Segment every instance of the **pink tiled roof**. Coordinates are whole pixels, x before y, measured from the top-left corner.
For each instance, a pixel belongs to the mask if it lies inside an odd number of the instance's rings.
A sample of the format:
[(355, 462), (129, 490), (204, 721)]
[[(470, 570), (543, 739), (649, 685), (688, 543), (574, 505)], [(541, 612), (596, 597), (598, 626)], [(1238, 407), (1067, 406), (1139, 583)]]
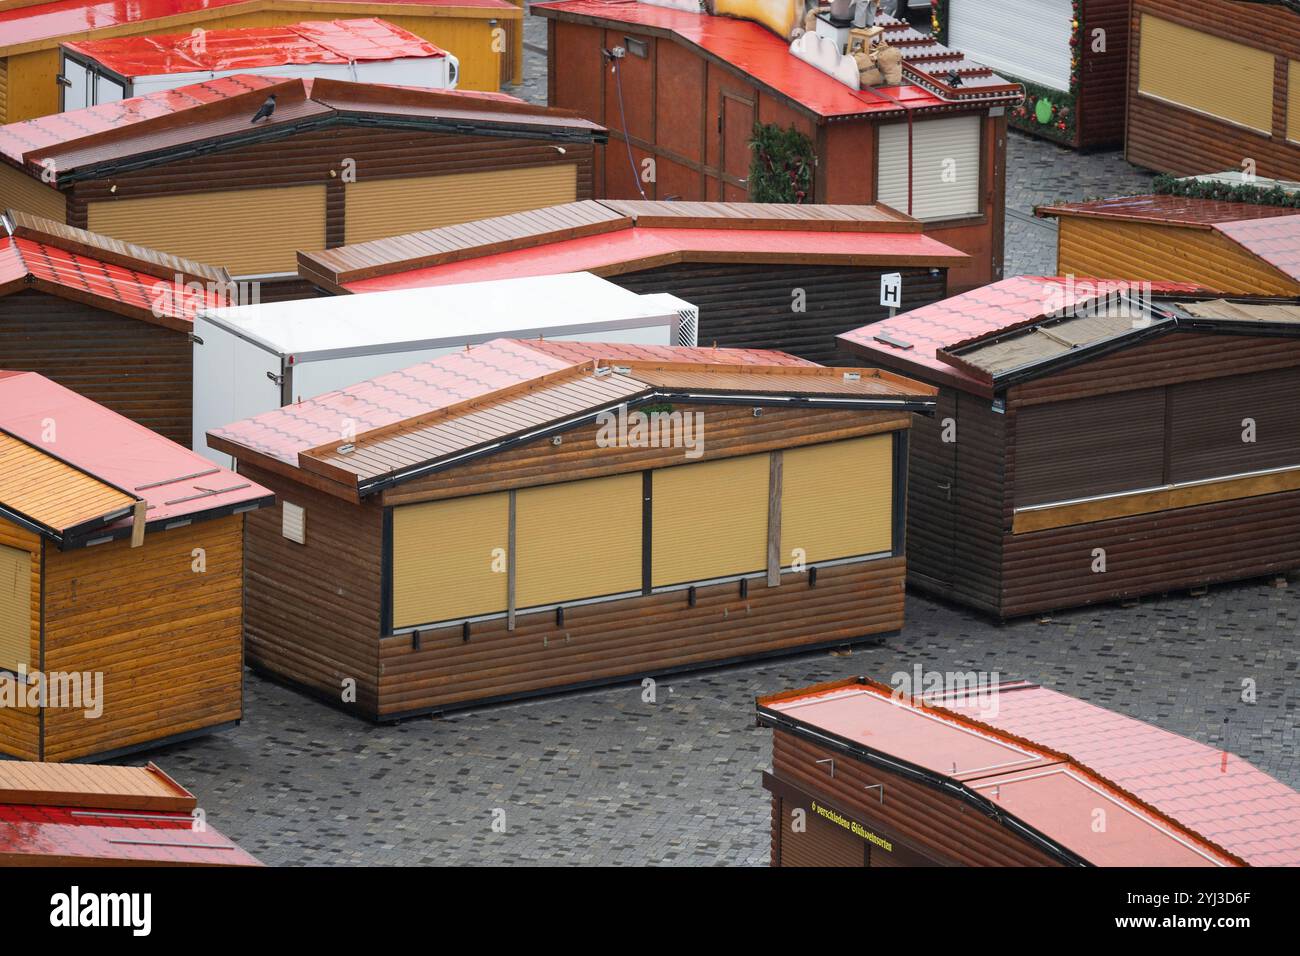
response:
[(1300, 214), (1271, 218), (1253, 219), (1219, 223), (1215, 228), (1221, 233), (1239, 244), (1249, 252), (1271, 265), (1293, 280), (1300, 281)]

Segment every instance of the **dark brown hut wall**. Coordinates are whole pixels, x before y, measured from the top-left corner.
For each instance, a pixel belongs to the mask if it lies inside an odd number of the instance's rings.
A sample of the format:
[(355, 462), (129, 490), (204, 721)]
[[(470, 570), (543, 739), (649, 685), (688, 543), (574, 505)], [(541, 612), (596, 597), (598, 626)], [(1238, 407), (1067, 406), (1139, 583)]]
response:
[(0, 299), (0, 368), (37, 372), (189, 448), (191, 438), (191, 347), (186, 334), (29, 289)]
[[(1081, 26), (1081, 53), (1079, 98), (1077, 106), (1081, 128), (1079, 146), (1087, 148), (1118, 144), (1122, 141), (1124, 133), (1126, 78), (1128, 66), (1128, 20), (1130, 0), (1084, 0)], [(1094, 49), (1097, 30), (1104, 31), (1104, 52)]]
[[(1133, 163), (1181, 175), (1240, 169), (1244, 160), (1255, 160), (1258, 175), (1286, 179), (1300, 179), (1300, 149), (1287, 140), (1288, 61), (1300, 60), (1300, 14), (1279, 5), (1217, 0), (1134, 0), (1129, 66), (1126, 156)], [(1211, 35), (1275, 53), (1271, 135), (1266, 135), (1139, 94), (1140, 28), (1143, 13)], [(1232, 88), (1232, 63), (1209, 67), (1221, 83)]]
[[(700, 308), (699, 343), (706, 346), (779, 349), (821, 364), (853, 364), (853, 360), (838, 349), (834, 336), (888, 316), (888, 310), (880, 305), (880, 277), (883, 272), (903, 273), (903, 309), (919, 308), (946, 296), (946, 274), (940, 269), (932, 276), (929, 269), (901, 269), (870, 267), (685, 263), (608, 277), (610, 281), (638, 293), (671, 292)], [(801, 298), (805, 311), (795, 312), (795, 305)]]

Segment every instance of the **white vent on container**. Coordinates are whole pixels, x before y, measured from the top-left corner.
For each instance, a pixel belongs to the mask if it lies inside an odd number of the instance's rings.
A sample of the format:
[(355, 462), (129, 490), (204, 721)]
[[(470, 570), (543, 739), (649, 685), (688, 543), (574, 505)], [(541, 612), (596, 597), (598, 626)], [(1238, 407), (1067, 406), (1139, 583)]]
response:
[(282, 536), (298, 544), (305, 544), (305, 509), (301, 506), (284, 501), (282, 505)]
[(678, 310), (680, 321), (677, 327), (676, 338), (676, 345), (683, 347), (696, 347), (698, 343), (698, 309), (691, 308)]

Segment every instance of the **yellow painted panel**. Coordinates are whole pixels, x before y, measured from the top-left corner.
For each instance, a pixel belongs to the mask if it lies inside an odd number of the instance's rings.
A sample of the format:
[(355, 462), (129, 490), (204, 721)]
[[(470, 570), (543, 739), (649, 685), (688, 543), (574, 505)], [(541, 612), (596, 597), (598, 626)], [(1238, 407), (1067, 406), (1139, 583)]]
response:
[(8, 73), (8, 59), (0, 56), (0, 124), (4, 124), (8, 122), (7, 117), (8, 112), (7, 107), (8, 91), (7, 87)]
[(781, 564), (786, 567), (794, 562), (796, 548), (807, 563), (892, 551), (893, 473), (893, 435), (884, 434), (786, 450), (783, 454), (781, 525)]
[(766, 567), (766, 551), (770, 455), (761, 454), (655, 470), (653, 481), (652, 583), (656, 587), (759, 571)]
[(325, 186), (310, 185), (97, 201), (89, 204), (89, 230), (226, 269), (236, 276), (296, 272), (296, 250), (325, 247)]
[(32, 614), (31, 605), (32, 577), (32, 555), (26, 551), (0, 544), (0, 669), (15, 671), (20, 667), (30, 668)]
[(549, 166), (413, 178), (361, 180), (346, 185), (346, 243), (351, 244), (575, 201), (577, 197), (577, 168), (575, 163)]
[(640, 590), (642, 582), (642, 475), (635, 473), (518, 490), (516, 504), (516, 607), (522, 608)]
[(1274, 77), (1274, 57), (1272, 53), (1144, 14), (1141, 19), (1139, 63), (1139, 92), (1267, 133), (1272, 131)]
[(1288, 62), (1287, 119), (1287, 139), (1295, 142), (1300, 142), (1300, 62), (1292, 60)]
[(393, 627), (403, 627), (506, 611), (507, 595), (506, 550), (508, 546), (508, 492), (497, 493), (400, 507), (393, 510), (392, 571)]
[(62, 193), (32, 176), (9, 165), (0, 165), (0, 209), (14, 209), (23, 211), (61, 223), (66, 223), (66, 199)]
[(1247, 252), (1242, 246), (1213, 231), (1178, 226), (1093, 219), (1085, 217), (1059, 217), (1058, 248), (1058, 275), (1101, 276), (1132, 281), (1186, 281), (1232, 295), (1256, 294), (1293, 295), (1300, 293), (1300, 285), (1270, 265)]

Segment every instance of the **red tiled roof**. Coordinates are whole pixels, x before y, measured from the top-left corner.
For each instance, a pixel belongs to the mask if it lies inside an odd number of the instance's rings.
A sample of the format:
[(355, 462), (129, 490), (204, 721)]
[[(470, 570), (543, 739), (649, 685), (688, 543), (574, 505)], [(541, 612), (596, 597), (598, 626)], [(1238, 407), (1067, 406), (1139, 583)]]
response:
[(1300, 794), (1240, 757), (1046, 688), (1030, 687), (998, 694), (996, 715), (982, 715), (973, 703), (947, 702), (941, 706), (976, 718), (999, 729), (1064, 753), (1201, 835), (1256, 866), (1300, 866)]
[[(34, 372), (0, 372), (0, 429), (105, 482), (148, 502), (147, 525), (200, 516), (209, 512), (269, 503), (272, 496), (268, 490), (212, 463), (204, 457)], [(109, 527), (118, 531), (131, 525), (131, 517)]]
[(966, 259), (967, 255), (921, 233), (808, 232), (791, 230), (748, 230), (680, 228), (650, 228), (639, 226), (599, 235), (552, 242), (528, 248), (359, 280), (343, 286), (349, 291), (358, 293), (423, 287), (504, 278), (596, 270), (617, 265), (646, 262), (646, 267), (683, 261), (711, 261), (711, 257), (744, 257), (744, 262), (791, 262), (795, 257), (813, 255), (820, 261), (835, 259), (859, 262), (897, 263), (915, 259), (917, 265), (953, 265)]
[(1044, 217), (1050, 216), (1100, 218), (1140, 222), (1151, 222), (1205, 228), (1209, 228), (1218, 223), (1292, 215), (1296, 210), (1258, 204), (1225, 202), (1214, 200), (1166, 195), (1137, 195), (1038, 207), (1037, 214)]
[(351, 423), (356, 434), (388, 426), (599, 358), (618, 360), (658, 359), (729, 364), (808, 366), (815, 365), (781, 352), (741, 349), (692, 349), (599, 343), (499, 339), (449, 355), (216, 429), (208, 434), (286, 464), (297, 465), (299, 453), (338, 439), (343, 422)]
[[(262, 0), (119, 0), (55, 0), (0, 11), (0, 56), (10, 47), (68, 37), (82, 37), (106, 29), (229, 8), (227, 16), (263, 9), (273, 9), (278, 5)], [(395, 7), (393, 14), (406, 13), (405, 7), (413, 8), (408, 15), (418, 15), (418, 8), (448, 7), (487, 8), (509, 11), (513, 6), (505, 0), (385, 0), (386, 5)], [(347, 0), (321, 0), (326, 3), (337, 2), (342, 12), (351, 6), (372, 10), (374, 5)]]
[(191, 72), (240, 70), (291, 64), (335, 63), (412, 58), (446, 57), (445, 51), (418, 36), (376, 17), (346, 20), (310, 21), (280, 26), (204, 31), (201, 44), (192, 33), (120, 37), (63, 44), (66, 48), (92, 60), (126, 78)]
[[(983, 394), (989, 391), (989, 384), (945, 360), (941, 351), (1039, 321), (1055, 309), (1066, 310), (1083, 304), (1105, 293), (1105, 280), (1020, 276), (996, 282), (840, 335), (836, 339), (852, 353), (883, 361), (891, 367), (903, 367), (925, 378)], [(1196, 286), (1182, 283), (1159, 282), (1150, 284), (1154, 293), (1190, 293), (1201, 291)]]
[(1273, 218), (1263, 218), (1220, 223), (1215, 227), (1218, 231), (1293, 280), (1300, 281), (1300, 213)]
[[(949, 50), (904, 23), (885, 18), (888, 42), (901, 48), (905, 62), (905, 85), (856, 91), (789, 53), (789, 44), (764, 27), (752, 21), (685, 11), (629, 0), (562, 0), (550, 3), (533, 3), (530, 12), (559, 19), (608, 21), (615, 24), (656, 28), (668, 31), (687, 44), (735, 68), (821, 117), (845, 118), (902, 113), (908, 110), (950, 106), (973, 93), (987, 92), (970, 100), (971, 107), (1019, 97), (1019, 89), (956, 51)], [(948, 90), (945, 77), (954, 69), (964, 78), (960, 93)], [(914, 84), (924, 80), (933, 90)]]
[(188, 328), (199, 308), (218, 307), (229, 304), (220, 289), (198, 289), (181, 282), (161, 278), (60, 248), (49, 243), (16, 237), (0, 238), (0, 295), (4, 294), (6, 283), (15, 283), (15, 290), (32, 286), (46, 289), (55, 294), (68, 293), (80, 300), (89, 299), (107, 310), (177, 328)]
[[(934, 695), (918, 702), (865, 678), (759, 699), (759, 706), (823, 733), (832, 734), (859, 749), (910, 763), (991, 804), (1090, 863), (1115, 866), (1260, 865), (1300, 865), (1300, 795), (1240, 758), (1050, 690), (1021, 682), (969, 689), (965, 694)], [(1092, 826), (1099, 805), (1110, 809), (1104, 831)]]

